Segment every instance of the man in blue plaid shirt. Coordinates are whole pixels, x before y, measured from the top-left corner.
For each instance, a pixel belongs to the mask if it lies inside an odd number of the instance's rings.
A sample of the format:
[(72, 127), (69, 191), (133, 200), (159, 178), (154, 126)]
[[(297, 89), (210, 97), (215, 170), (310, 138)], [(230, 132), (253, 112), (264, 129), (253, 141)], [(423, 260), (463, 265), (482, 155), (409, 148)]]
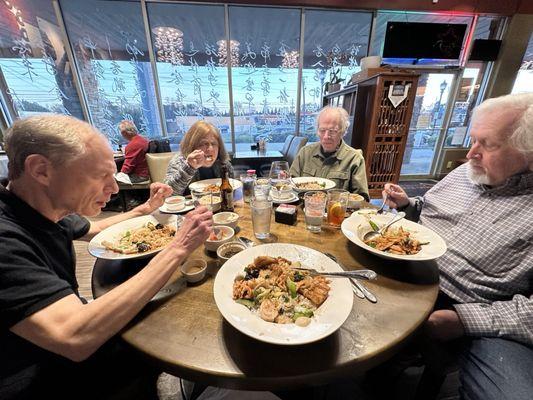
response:
[(454, 341), (454, 345), (460, 347), (461, 395), (463, 399), (530, 399), (533, 395), (533, 130), (533, 94), (510, 95), (488, 100), (474, 110), (470, 131), (472, 146), (467, 156), (468, 163), (457, 168), (421, 198), (409, 198), (399, 185), (385, 184), (384, 196), (388, 195), (388, 206), (405, 210), (410, 218), (436, 231), (447, 242), (448, 250), (437, 262), (439, 268), (441, 293), (434, 312), (429, 317), (426, 325), (428, 336), (442, 342)]

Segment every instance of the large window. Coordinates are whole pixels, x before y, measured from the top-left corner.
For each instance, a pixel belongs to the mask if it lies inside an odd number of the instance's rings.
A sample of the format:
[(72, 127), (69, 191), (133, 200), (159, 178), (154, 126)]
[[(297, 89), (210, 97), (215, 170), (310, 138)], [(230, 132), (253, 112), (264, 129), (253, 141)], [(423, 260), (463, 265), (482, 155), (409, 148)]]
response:
[(322, 106), (322, 98), (324, 94), (326, 82), (331, 83), (341, 82), (344, 86), (348, 84), (353, 74), (360, 71), (360, 60), (367, 55), (372, 15), (371, 13), (358, 13), (337, 11), (307, 10), (305, 16), (304, 55), (302, 77), (302, 88), (300, 122), (300, 132), (308, 137), (310, 141), (317, 141), (315, 122), (317, 112)]
[(523, 60), (521, 66), (519, 70), (513, 86), (512, 93), (526, 93), (533, 92), (533, 33), (529, 40), (528, 46), (524, 55)]
[(231, 150), (230, 114), (229, 99), (228, 72), (225, 49), (226, 38), (224, 24), (224, 6), (173, 4), (149, 3), (147, 7), (154, 54), (157, 61), (157, 70), (167, 132), (173, 144), (179, 143), (184, 134), (195, 121), (203, 119), (213, 124), (219, 128), (227, 148)]
[(235, 139), (237, 149), (249, 149), (249, 143), (262, 139), (268, 140), (270, 149), (281, 149), (286, 136), (296, 132), (296, 116), (300, 37), (300, 9), (293, 9), (242, 7), (230, 7), (229, 12), (231, 61)]
[(402, 166), (401, 173), (405, 175), (425, 175), (430, 174), (433, 158), (436, 154), (435, 148), (442, 131), (445, 120), (444, 119), (451, 88), (456, 75), (452, 73), (422, 73), (419, 79), (407, 141)]
[[(471, 115), (474, 108), (481, 100), (482, 88), (483, 81), (488, 64), (487, 62), (475, 61), (469, 61), (464, 69), (462, 73), (457, 94), (454, 100), (453, 106), (444, 144), (445, 147), (467, 147), (469, 143), (468, 127), (470, 124)], [(500, 36), (503, 18), (499, 17), (478, 17), (472, 39), (498, 39)]]
[[(219, 127), (228, 150), (249, 149), (249, 144), (265, 138), (269, 149), (281, 149), (288, 134), (303, 134), (315, 142), (315, 120), (328, 82), (341, 82), (344, 86), (359, 69), (360, 59), (367, 54), (372, 14), (368, 12), (273, 7), (128, 0), (58, 0), (56, 9), (52, 0), (21, 0), (16, 2), (2, 1), (0, 7), (0, 101), (12, 119), (38, 112), (58, 112), (85, 118), (109, 137), (115, 147), (124, 142), (117, 129), (121, 119), (132, 119), (143, 135), (152, 138), (167, 136), (171, 139), (171, 146), (175, 151), (184, 134), (195, 121), (203, 119)], [(302, 37), (301, 21), (306, 21)]]
[(93, 124), (107, 135), (115, 145), (123, 141), (116, 126), (123, 119), (129, 119), (134, 121), (141, 132), (148, 137), (157, 137), (163, 135), (158, 112), (159, 108), (156, 99), (140, 3), (135, 1), (68, 0), (61, 3), (65, 23), (74, 52)]
[(61, 113), (83, 118), (82, 111), (72, 75), (72, 66), (69, 62), (51, 2), (44, 2), (36, 0), (25, 0), (27, 1), (13, 3), (2, 1), (0, 5), (0, 86), (11, 118), (24, 117), (40, 113)]

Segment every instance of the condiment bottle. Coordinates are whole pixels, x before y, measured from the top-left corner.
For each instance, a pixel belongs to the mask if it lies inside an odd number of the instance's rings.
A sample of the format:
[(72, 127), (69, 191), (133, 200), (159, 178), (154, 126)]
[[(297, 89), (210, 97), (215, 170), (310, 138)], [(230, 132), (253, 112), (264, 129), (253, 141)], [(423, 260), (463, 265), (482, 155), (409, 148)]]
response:
[(221, 204), (221, 211), (234, 211), (233, 198), (233, 188), (231, 185), (229, 178), (229, 173), (228, 169), (226, 165), (222, 165), (222, 181), (220, 186)]

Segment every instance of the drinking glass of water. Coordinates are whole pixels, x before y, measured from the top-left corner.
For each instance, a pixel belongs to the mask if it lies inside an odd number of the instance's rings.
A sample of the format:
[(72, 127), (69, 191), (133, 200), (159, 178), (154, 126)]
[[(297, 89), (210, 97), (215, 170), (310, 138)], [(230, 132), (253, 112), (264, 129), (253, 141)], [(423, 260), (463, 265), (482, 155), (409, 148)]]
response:
[(270, 230), (272, 210), (272, 201), (267, 198), (263, 197), (255, 197), (251, 199), (250, 204), (252, 212), (252, 220), (254, 235), (259, 239), (267, 239), (270, 235)]
[(304, 197), (305, 213), (305, 218), (306, 228), (312, 232), (320, 232), (323, 220), (327, 198), (326, 193), (319, 191), (311, 191), (305, 193)]

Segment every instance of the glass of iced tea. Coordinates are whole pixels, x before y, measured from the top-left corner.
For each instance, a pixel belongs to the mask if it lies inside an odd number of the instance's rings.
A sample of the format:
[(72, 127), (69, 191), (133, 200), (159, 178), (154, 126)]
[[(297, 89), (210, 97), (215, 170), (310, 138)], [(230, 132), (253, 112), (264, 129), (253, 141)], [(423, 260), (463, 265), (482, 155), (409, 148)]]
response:
[(329, 225), (339, 229), (345, 217), (345, 215), (349, 197), (349, 192), (345, 190), (339, 189), (332, 189), (327, 191), (327, 221)]

